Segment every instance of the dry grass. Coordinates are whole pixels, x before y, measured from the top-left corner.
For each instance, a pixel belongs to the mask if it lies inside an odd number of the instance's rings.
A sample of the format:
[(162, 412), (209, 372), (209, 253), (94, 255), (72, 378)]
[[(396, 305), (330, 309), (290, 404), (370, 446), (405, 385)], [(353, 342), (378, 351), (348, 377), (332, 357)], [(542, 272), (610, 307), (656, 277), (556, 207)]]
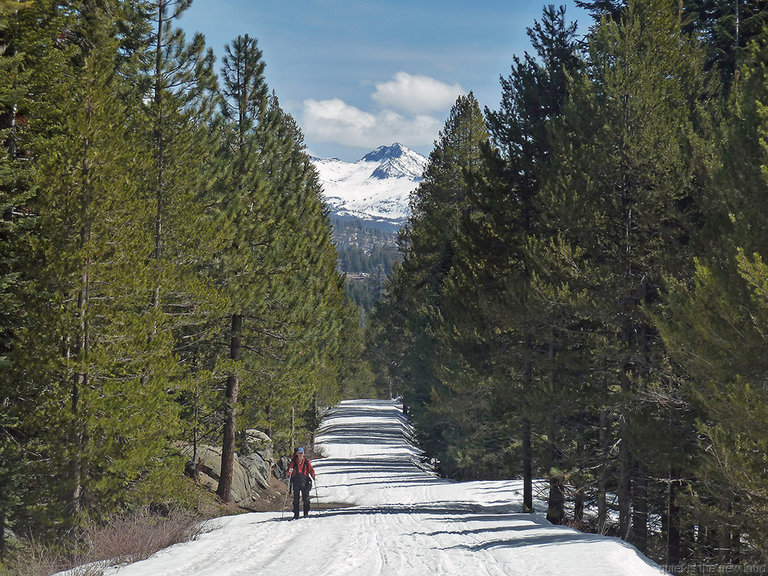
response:
[(168, 514), (163, 516), (152, 514), (146, 510), (140, 510), (128, 516), (117, 518), (105, 526), (86, 530), (87, 538), (90, 543), (90, 561), (107, 561), (114, 565), (134, 562), (145, 559), (153, 554), (174, 544), (195, 539), (200, 533), (200, 519), (190, 513), (179, 510), (171, 510)]
[[(103, 526), (92, 525), (86, 528), (81, 537), (65, 546), (46, 546), (34, 541), (25, 541), (0, 569), (0, 576), (48, 576), (67, 569), (67, 576), (101, 576), (106, 567), (135, 562), (149, 557), (156, 552), (174, 544), (195, 539), (201, 532), (201, 518), (182, 510), (173, 510), (163, 515), (154, 514), (145, 509), (117, 518)], [(78, 553), (64, 554), (62, 549), (82, 551)]]
[(47, 576), (71, 566), (70, 562), (58, 551), (50, 546), (46, 546), (34, 540), (29, 540), (20, 544), (13, 552), (0, 566), (0, 573), (4, 576)]

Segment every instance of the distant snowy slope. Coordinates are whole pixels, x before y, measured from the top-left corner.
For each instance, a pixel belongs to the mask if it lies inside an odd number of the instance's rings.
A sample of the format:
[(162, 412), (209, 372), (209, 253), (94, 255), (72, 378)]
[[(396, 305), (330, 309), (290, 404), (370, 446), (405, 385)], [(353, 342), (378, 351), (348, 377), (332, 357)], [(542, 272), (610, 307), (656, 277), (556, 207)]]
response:
[(210, 530), (195, 541), (170, 547), (149, 559), (104, 574), (123, 576), (280, 576), (297, 570), (315, 576), (421, 576), (425, 575), (456, 576), (658, 576), (666, 573), (627, 542), (550, 524), (541, 514), (520, 514), (522, 483), (516, 480), (459, 483), (442, 479), (423, 467), (419, 450), (411, 443), (412, 431), (396, 401), (345, 401), (326, 417), (317, 440), (326, 457), (314, 461), (318, 488), (312, 490), (324, 503), (347, 502), (356, 506), (313, 511), (308, 518), (290, 522), (290, 514), (255, 513), (217, 519), (209, 523)]
[(395, 142), (392, 146), (383, 146), (367, 154), (357, 162), (351, 163), (337, 159), (313, 158), (312, 161), (318, 171), (324, 191), (324, 197), (332, 212), (341, 216), (353, 216), (363, 220), (384, 221), (403, 223), (408, 215), (409, 194), (419, 185), (427, 161), (425, 157)]

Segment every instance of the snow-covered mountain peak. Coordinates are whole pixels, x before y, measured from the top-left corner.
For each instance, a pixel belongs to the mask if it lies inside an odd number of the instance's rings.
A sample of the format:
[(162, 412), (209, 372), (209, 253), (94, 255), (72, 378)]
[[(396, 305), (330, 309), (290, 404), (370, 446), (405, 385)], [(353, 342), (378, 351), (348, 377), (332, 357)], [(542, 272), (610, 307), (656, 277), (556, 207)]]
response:
[(361, 219), (402, 224), (409, 214), (409, 195), (422, 179), (427, 160), (424, 156), (398, 143), (387, 146), (382, 146), (364, 156), (356, 162), (352, 163), (336, 159), (312, 158), (313, 163), (318, 172), (324, 191), (324, 197), (332, 212), (342, 216), (353, 216)]
[(398, 144), (387, 148), (387, 153), (383, 155), (379, 166), (372, 172), (371, 176), (378, 179), (395, 178), (410, 178), (415, 181), (421, 181), (425, 165), (425, 160), (423, 156)]
[(379, 162), (391, 159), (398, 158), (405, 153), (410, 151), (397, 142), (389, 146), (381, 146), (375, 150), (363, 156), (362, 160), (368, 162)]

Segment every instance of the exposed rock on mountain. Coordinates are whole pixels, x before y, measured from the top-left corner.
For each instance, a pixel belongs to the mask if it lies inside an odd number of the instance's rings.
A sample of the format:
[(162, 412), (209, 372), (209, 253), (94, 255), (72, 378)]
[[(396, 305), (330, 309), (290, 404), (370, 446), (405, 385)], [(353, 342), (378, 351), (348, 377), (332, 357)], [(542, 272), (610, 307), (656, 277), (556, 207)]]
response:
[(354, 217), (363, 220), (381, 223), (390, 223), (397, 227), (403, 224), (409, 213), (409, 196), (422, 179), (427, 159), (423, 156), (398, 143), (388, 146), (382, 146), (362, 157), (359, 161), (352, 163), (336, 159), (312, 158), (313, 163), (317, 169), (324, 189), (324, 197), (332, 213), (341, 217)]

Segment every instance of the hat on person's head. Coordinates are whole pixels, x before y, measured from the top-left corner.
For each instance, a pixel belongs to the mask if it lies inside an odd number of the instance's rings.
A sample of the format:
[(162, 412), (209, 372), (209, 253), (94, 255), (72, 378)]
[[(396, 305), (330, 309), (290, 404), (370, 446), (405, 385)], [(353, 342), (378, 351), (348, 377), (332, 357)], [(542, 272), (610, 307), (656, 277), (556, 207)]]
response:
[(299, 454), (303, 454), (305, 451), (303, 447), (299, 447), (297, 451)]

